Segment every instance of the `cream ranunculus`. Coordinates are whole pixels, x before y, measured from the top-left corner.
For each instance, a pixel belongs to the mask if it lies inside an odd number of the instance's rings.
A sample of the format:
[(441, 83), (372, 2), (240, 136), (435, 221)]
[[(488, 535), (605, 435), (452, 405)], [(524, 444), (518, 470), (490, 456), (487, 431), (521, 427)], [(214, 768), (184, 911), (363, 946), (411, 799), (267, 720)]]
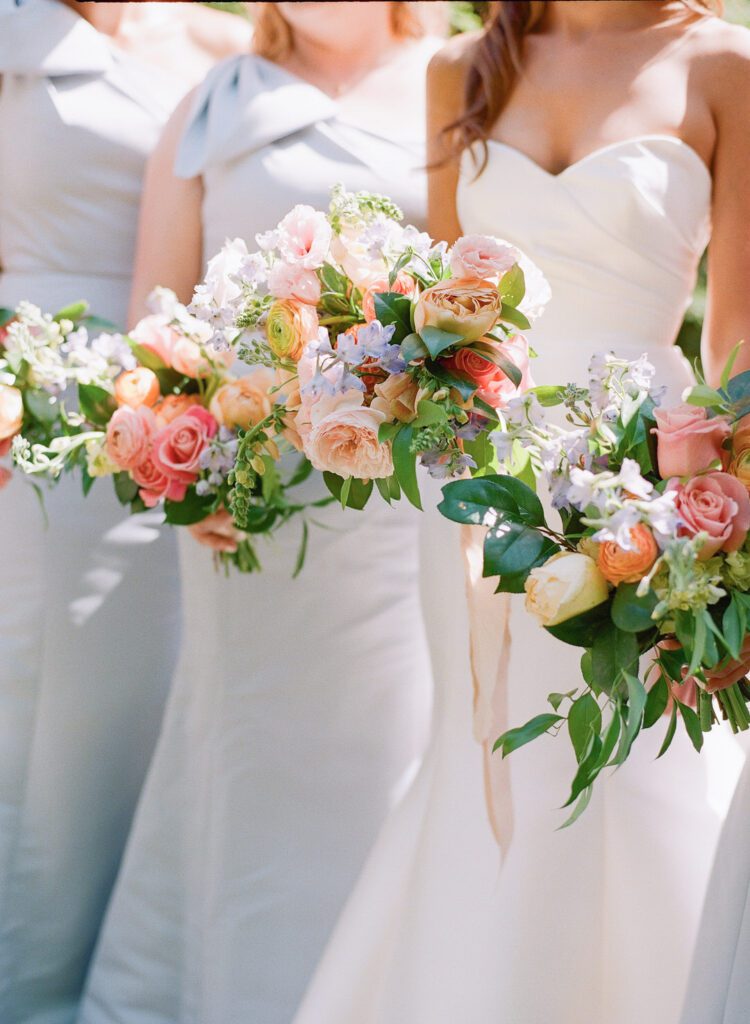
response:
[(23, 401), (21, 391), (12, 385), (0, 384), (0, 440), (5, 440), (14, 436), (20, 431), (23, 420)]
[(565, 551), (556, 554), (540, 567), (531, 570), (525, 586), (527, 611), (536, 617), (543, 626), (555, 626), (589, 610), (605, 601), (608, 596), (608, 584), (594, 560), (585, 554)]
[(498, 320), (501, 309), (501, 300), (497, 289), (492, 283), (479, 280), (463, 280), (449, 279), (426, 289), (419, 297), (414, 312), (415, 331), (419, 332), (429, 326), (460, 335), (466, 343), (476, 341), (493, 329)]
[(363, 480), (389, 477), (394, 472), (390, 445), (378, 443), (379, 426), (386, 420), (385, 414), (374, 408), (364, 407), (362, 391), (352, 390), (339, 394), (321, 397), (310, 409), (311, 428), (307, 437), (303, 435), (305, 452), (315, 469), (335, 473), (344, 478), (351, 476)]
[(273, 408), (274, 398), (269, 392), (275, 386), (277, 379), (275, 371), (257, 365), (247, 375), (223, 385), (217, 391), (210, 403), (210, 410), (219, 424), (230, 429), (240, 428), (245, 430), (256, 425), (269, 416)]

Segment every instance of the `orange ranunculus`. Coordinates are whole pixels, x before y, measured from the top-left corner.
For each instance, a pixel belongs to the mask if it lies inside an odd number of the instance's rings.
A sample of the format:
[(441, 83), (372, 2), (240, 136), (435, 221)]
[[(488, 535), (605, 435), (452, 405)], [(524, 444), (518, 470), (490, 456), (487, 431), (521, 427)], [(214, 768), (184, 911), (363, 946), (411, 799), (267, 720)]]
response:
[(145, 367), (140, 366), (120, 374), (115, 382), (115, 398), (119, 406), (125, 405), (134, 409), (144, 405), (151, 407), (158, 401), (160, 395), (159, 380), (153, 371)]
[(605, 578), (614, 585), (638, 582), (646, 575), (653, 565), (658, 555), (658, 547), (651, 531), (643, 524), (639, 524), (630, 531), (631, 549), (627, 551), (614, 541), (605, 541), (600, 545), (598, 555), (598, 566)]

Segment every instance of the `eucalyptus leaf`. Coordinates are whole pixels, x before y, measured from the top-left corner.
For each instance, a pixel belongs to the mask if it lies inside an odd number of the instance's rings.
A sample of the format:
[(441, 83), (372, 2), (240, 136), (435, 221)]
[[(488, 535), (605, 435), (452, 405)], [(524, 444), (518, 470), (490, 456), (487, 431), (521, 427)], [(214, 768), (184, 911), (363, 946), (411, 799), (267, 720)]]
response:
[(91, 424), (100, 427), (106, 426), (117, 407), (116, 401), (113, 395), (105, 389), (93, 384), (79, 384), (78, 389), (79, 408), (82, 414)]

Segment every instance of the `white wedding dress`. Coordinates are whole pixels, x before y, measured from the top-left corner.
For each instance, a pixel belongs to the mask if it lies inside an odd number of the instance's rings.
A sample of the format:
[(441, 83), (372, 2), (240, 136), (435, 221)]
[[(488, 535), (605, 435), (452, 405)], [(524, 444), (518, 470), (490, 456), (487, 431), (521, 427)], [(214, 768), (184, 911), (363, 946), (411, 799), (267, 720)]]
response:
[[(425, 620), (440, 623), (453, 671), (440, 672), (434, 738), (420, 774), (387, 825), (340, 922), (295, 1024), (677, 1024), (699, 912), (719, 829), (742, 759), (726, 736), (711, 736), (701, 759), (681, 735), (662, 761), (654, 763), (665, 729), (659, 725), (639, 739), (629, 762), (612, 777), (601, 779), (588, 810), (572, 828), (556, 832), (565, 815), (560, 809), (575, 768), (566, 738), (540, 740), (510, 757), (508, 774), (499, 780), (507, 810), (500, 822), (500, 839), (506, 850), (501, 863), (480, 803), (480, 755), (471, 740), (468, 671), (449, 642), (462, 631), (441, 603), (461, 584), (454, 567), (442, 566), (437, 547)], [(539, 357), (531, 367), (536, 383), (586, 382), (591, 354), (610, 348), (629, 358), (646, 351), (675, 400), (690, 379), (689, 367), (673, 343), (695, 283), (697, 263), (709, 237), (711, 177), (696, 153), (675, 137), (647, 136), (600, 149), (555, 177), (506, 144), (489, 143), (488, 166), (478, 179), (467, 153), (457, 201), (463, 232), (497, 234), (520, 246), (541, 268), (552, 286), (552, 301), (529, 337)], [(500, 696), (508, 724), (519, 725), (545, 709), (548, 691), (567, 691), (580, 683), (579, 650), (557, 643), (525, 613), (522, 595), (512, 596), (504, 651), (498, 627), (497, 652), (506, 686)], [(492, 633), (478, 638), (486, 649)]]
[[(326, 527), (311, 526), (306, 564), (296, 580), (292, 576), (300, 540), (300, 523), (291, 522), (260, 547), (261, 574), (216, 573), (211, 553), (186, 534), (180, 537), (185, 639), (164, 725), (94, 962), (80, 1019), (82, 1024), (288, 1024), (381, 825), (405, 785), (424, 744), (433, 683), (419, 597), (419, 512), (402, 502), (396, 509), (374, 500), (363, 514), (329, 506), (313, 516)], [(427, 41), (408, 47), (402, 56), (414, 80), (413, 106), (394, 119), (381, 110), (361, 111), (349, 97), (338, 102), (267, 61), (249, 55), (221, 64), (198, 92), (178, 155), (177, 173), (203, 177), (204, 258), (214, 255), (227, 237), (243, 236), (252, 248), (256, 233), (273, 227), (298, 202), (326, 209), (332, 184), (390, 194), (403, 208), (408, 222), (424, 221), (423, 72), (436, 43)], [(326, 493), (317, 475), (303, 486), (308, 498)]]
[[(67, 478), (45, 495), (48, 526), (33, 488), (18, 473), (0, 496), (0, 526), (3, 542), (0, 563), (0, 1020), (5, 1024), (72, 1024), (88, 964), (120, 860), (138, 795), (154, 748), (177, 651), (179, 596), (175, 536), (161, 527), (158, 512), (133, 518), (117, 501), (110, 481), (101, 481), (85, 499), (78, 479)], [(54, 0), (0, 1), (0, 306), (13, 308), (24, 298), (52, 312), (85, 297), (97, 315), (125, 327), (138, 207), (146, 159), (186, 85), (120, 51), (73, 10)]]

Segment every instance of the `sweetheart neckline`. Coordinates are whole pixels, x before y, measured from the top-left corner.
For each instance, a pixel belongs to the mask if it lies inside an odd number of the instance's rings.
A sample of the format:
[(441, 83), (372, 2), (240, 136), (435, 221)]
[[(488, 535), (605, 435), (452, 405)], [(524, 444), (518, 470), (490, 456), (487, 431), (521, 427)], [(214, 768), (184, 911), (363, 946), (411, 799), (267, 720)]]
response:
[(595, 149), (567, 166), (558, 172), (549, 171), (521, 149), (497, 139), (487, 139), (488, 145), (502, 148), (517, 155), (547, 178), (554, 180), (559, 180), (590, 162), (617, 149), (649, 142), (667, 142), (673, 144), (682, 149), (698, 163), (710, 182), (713, 182), (712, 174), (706, 163), (692, 146), (677, 136), (666, 134), (648, 134), (617, 141)]

